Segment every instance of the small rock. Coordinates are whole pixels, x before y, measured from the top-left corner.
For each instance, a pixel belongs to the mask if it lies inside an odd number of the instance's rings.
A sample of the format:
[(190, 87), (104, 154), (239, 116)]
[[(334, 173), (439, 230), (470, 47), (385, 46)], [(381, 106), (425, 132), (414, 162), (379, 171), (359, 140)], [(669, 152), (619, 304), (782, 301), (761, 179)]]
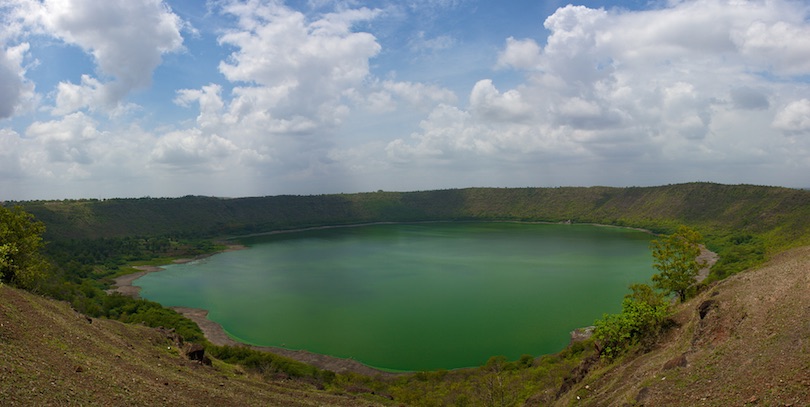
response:
[(756, 404), (759, 400), (760, 399), (756, 396), (752, 396), (747, 402), (749, 404)]

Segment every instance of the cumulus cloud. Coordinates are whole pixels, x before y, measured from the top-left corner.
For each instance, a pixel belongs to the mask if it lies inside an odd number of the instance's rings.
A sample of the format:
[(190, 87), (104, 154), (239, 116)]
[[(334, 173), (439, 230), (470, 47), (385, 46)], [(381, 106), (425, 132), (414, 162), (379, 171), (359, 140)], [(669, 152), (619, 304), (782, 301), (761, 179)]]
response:
[(800, 40), (809, 36), (808, 7), (796, 2), (743, 2), (714, 0), (673, 2), (662, 8), (643, 11), (593, 9), (583, 6), (563, 6), (543, 22), (550, 34), (544, 44), (532, 39), (507, 38), (495, 67), (522, 70), (527, 80), (506, 93), (498, 91), (493, 80), (480, 80), (472, 87), (468, 107), (439, 106), (409, 139), (400, 138), (388, 144), (387, 153), (402, 163), (465, 154), (466, 159), (503, 158), (506, 151), (523, 151), (512, 159), (567, 157), (568, 161), (560, 165), (584, 168), (583, 162), (614, 169), (632, 162), (642, 171), (667, 162), (701, 163), (694, 169), (738, 165), (737, 158), (763, 164), (773, 151), (804, 151), (807, 146), (774, 145), (773, 129), (792, 134), (810, 132), (810, 102), (800, 96), (810, 91), (810, 84), (792, 78), (810, 74), (808, 42)]
[[(363, 100), (368, 96), (369, 60), (381, 50), (373, 34), (353, 30), (357, 23), (374, 19), (381, 11), (364, 8), (344, 8), (312, 18), (277, 2), (232, 2), (223, 3), (221, 12), (236, 18), (236, 25), (219, 36), (219, 44), (235, 49), (227, 58), (219, 63), (219, 70), (226, 79), (236, 85), (225, 95), (221, 85), (210, 84), (199, 89), (179, 90), (174, 103), (188, 107), (196, 103), (200, 110), (195, 127), (162, 135), (149, 157), (151, 162), (182, 167), (209, 165), (211, 169), (222, 168), (224, 162), (249, 167), (285, 166), (294, 172), (305, 173), (307, 168), (324, 168), (329, 165), (329, 146), (335, 129), (350, 113), (350, 103)], [(448, 95), (438, 88), (416, 84), (401, 84), (390, 82), (379, 86), (386, 96), (415, 103), (425, 99), (448, 99)]]
[(103, 79), (94, 78), (87, 75), (83, 76), (80, 84), (64, 82), (58, 87), (57, 103), (54, 114), (65, 114), (85, 107), (112, 109), (132, 90), (150, 86), (152, 72), (161, 62), (161, 54), (178, 51), (182, 48), (183, 40), (180, 32), (185, 23), (160, 0), (114, 0), (101, 2), (90, 0), (46, 0), (41, 7), (41, 22), (46, 31), (68, 43), (79, 47), (92, 56)]
[(22, 65), (23, 57), (29, 48), (29, 43), (23, 43), (11, 47), (7, 47), (0, 41), (0, 96), (0, 119), (11, 117), (29, 101), (33, 100), (34, 94), (34, 85), (25, 78), (25, 71)]
[[(331, 192), (356, 182), (356, 190), (398, 187), (394, 180), (410, 176), (407, 188), (455, 187), (468, 185), (641, 184), (700, 180), (774, 183), (786, 172), (796, 186), (810, 169), (810, 120), (808, 47), (810, 7), (800, 2), (711, 0), (658, 2), (656, 8), (641, 11), (570, 6), (559, 8), (532, 31), (545, 33), (535, 38), (503, 37), (500, 52), (469, 43), (470, 58), (446, 64), (448, 51), (431, 54), (434, 71), (417, 72), (412, 65), (393, 72), (395, 63), (412, 61), (414, 51), (446, 51), (464, 41), (458, 32), (439, 32), (425, 24), (396, 29), (403, 50), (384, 50), (393, 13), (434, 19), (462, 4), (456, 0), (383, 3), (382, 10), (361, 7), (361, 2), (310, 1), (298, 11), (279, 1), (219, 1), (208, 4), (211, 20), (193, 20), (215, 25), (187, 45), (207, 53), (177, 57), (169, 71), (192, 59), (209, 69), (160, 98), (175, 102), (166, 112), (131, 110), (127, 95), (147, 87), (166, 53), (183, 51), (182, 31), (190, 28), (161, 1), (15, 0), (2, 4), (0, 35), (0, 119), (30, 112), (30, 121), (14, 118), (0, 133), (0, 191), (31, 185), (57, 185), (69, 180), (98, 183), (118, 177), (151, 179), (139, 190), (148, 192), (151, 185), (165, 185), (164, 194), (217, 192), (232, 189), (233, 194), (288, 192)], [(37, 40), (56, 38), (91, 57), (94, 70), (59, 77), (45, 95), (54, 104), (38, 111), (32, 108), (38, 98), (30, 77), (37, 63)], [(456, 70), (455, 65), (483, 61), (483, 65)], [(58, 116), (51, 121), (37, 117), (42, 110)], [(213, 180), (223, 180), (222, 190), (212, 189)], [(64, 196), (82, 196), (65, 188)], [(29, 178), (15, 186), (8, 180)], [(187, 108), (180, 119), (170, 115)]]
[(175, 167), (192, 167), (201, 164), (214, 164), (203, 166), (202, 169), (213, 168), (223, 168), (221, 164), (216, 164), (220, 160), (225, 158), (236, 149), (233, 143), (215, 134), (207, 135), (197, 128), (193, 130), (172, 132), (163, 136), (157, 143), (150, 156), (151, 160), (156, 163), (165, 164)]
[[(380, 46), (372, 34), (352, 30), (355, 24), (375, 18), (380, 11), (366, 8), (344, 9), (310, 19), (302, 13), (278, 3), (234, 2), (224, 4), (223, 12), (237, 18), (237, 26), (227, 31), (219, 37), (219, 43), (236, 48), (227, 59), (219, 63), (219, 69), (226, 79), (238, 85), (232, 91), (230, 100), (224, 101), (222, 117), (216, 119), (231, 126), (239, 124), (239, 135), (227, 131), (221, 132), (239, 144), (263, 157), (275, 150), (285, 150), (292, 143), (309, 143), (306, 137), (315, 137), (320, 129), (325, 135), (333, 132), (326, 129), (339, 125), (348, 113), (347, 99), (362, 86), (369, 75), (369, 60), (379, 52)], [(277, 136), (298, 136), (297, 140), (278, 139)], [(275, 142), (287, 144), (283, 147), (265, 147)]]
[(524, 101), (520, 92), (516, 90), (510, 90), (501, 94), (496, 88), (490, 79), (478, 81), (473, 88), (470, 97), (470, 108), (483, 118), (495, 121), (507, 121), (518, 122), (527, 118), (531, 115), (533, 109), (529, 104)]
[(19, 153), (21, 139), (17, 133), (9, 129), (0, 129), (0, 177), (5, 178), (19, 178), (22, 174)]
[(239, 29), (231, 30), (219, 38), (220, 42), (237, 48), (226, 61), (220, 62), (220, 70), (229, 81), (254, 84), (274, 88), (297, 90), (299, 95), (310, 89), (327, 98), (333, 98), (345, 87), (358, 84), (368, 73), (368, 59), (379, 52), (380, 46), (371, 34), (351, 31), (351, 27), (356, 22), (374, 18), (379, 12), (365, 8), (327, 14), (315, 21), (309, 22), (303, 14), (276, 3), (262, 4), (257, 2), (241, 3), (231, 2), (225, 8), (226, 12), (238, 18)]
[(35, 140), (47, 155), (47, 162), (54, 163), (73, 163), (86, 165), (92, 163), (93, 159), (92, 144), (100, 136), (100, 132), (96, 129), (97, 123), (82, 113), (78, 112), (66, 116), (62, 119), (45, 122), (35, 122), (26, 129), (26, 136)]
[(374, 112), (388, 112), (395, 111), (403, 102), (408, 108), (423, 109), (429, 109), (441, 103), (454, 103), (458, 100), (456, 96), (451, 90), (434, 85), (414, 82), (387, 80), (383, 81), (377, 81), (369, 87), (369, 91), (365, 93), (354, 90), (349, 92), (349, 96), (359, 105), (365, 106)]
[(537, 68), (541, 61), (540, 55), (541, 51), (540, 47), (534, 40), (530, 39), (517, 40), (513, 37), (509, 37), (506, 42), (505, 49), (499, 53), (497, 67), (512, 67), (518, 69), (529, 70)]
[(810, 133), (810, 100), (806, 99), (802, 99), (797, 101), (792, 102), (779, 111), (773, 122), (773, 127), (786, 133), (791, 134), (805, 134)]

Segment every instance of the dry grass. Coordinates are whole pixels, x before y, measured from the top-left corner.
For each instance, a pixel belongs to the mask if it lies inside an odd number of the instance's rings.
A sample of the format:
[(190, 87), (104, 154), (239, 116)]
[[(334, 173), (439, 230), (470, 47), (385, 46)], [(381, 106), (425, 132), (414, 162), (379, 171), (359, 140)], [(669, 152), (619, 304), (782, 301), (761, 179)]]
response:
[(558, 401), (558, 405), (629, 406), (635, 405), (658, 406), (810, 406), (810, 247), (803, 247), (780, 254), (761, 268), (736, 275), (717, 284), (681, 306), (675, 318), (679, 326), (668, 333), (651, 352), (634, 356), (594, 371), (578, 386)]
[(375, 404), (360, 398), (330, 394), (316, 389), (311, 384), (281, 379), (270, 382), (247, 376), (243, 370), (219, 363), (212, 368), (182, 358), (169, 339), (158, 330), (106, 320), (90, 319), (72, 310), (67, 304), (53, 301), (5, 286), (0, 286), (0, 399), (3, 406), (58, 405), (97, 405), (112, 406), (135, 405), (269, 405), (299, 406), (332, 405), (339, 406), (368, 405)]

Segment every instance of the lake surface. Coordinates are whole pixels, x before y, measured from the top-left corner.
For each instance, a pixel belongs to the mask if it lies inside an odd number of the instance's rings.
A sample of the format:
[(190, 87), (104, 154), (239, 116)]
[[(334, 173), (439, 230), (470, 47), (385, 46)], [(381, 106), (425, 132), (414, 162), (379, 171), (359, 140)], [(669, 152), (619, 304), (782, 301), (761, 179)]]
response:
[(276, 234), (245, 240), (248, 250), (221, 253), (193, 263), (164, 266), (166, 271), (148, 274), (135, 282), (142, 287), (141, 297), (166, 305), (209, 309), (209, 318), (221, 324), (228, 334), (240, 341), (256, 345), (281, 347), (355, 359), (371, 366), (395, 370), (420, 370), (447, 369), (480, 365), (493, 355), (503, 355), (513, 361), (523, 354), (537, 355), (559, 351), (568, 343), (570, 330), (590, 325), (605, 312), (618, 312), (629, 284), (648, 281), (653, 272), (648, 233), (626, 229), (583, 225), (464, 223), (384, 224)]

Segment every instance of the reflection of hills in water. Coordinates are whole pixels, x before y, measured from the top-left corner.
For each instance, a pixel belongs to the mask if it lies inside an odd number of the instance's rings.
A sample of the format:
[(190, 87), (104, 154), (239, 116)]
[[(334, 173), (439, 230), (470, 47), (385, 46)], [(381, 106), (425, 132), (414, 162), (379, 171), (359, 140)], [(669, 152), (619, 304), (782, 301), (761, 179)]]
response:
[(142, 296), (169, 306), (188, 306), (210, 310), (210, 318), (222, 324), (227, 331), (246, 342), (260, 345), (281, 346), (356, 359), (373, 366), (409, 370), (478, 366), (492, 355), (503, 354), (514, 359), (525, 353), (536, 354), (556, 352), (568, 343), (568, 332), (577, 327), (590, 324), (604, 312), (616, 311), (629, 283), (647, 281), (652, 272), (648, 248), (650, 234), (633, 230), (579, 225), (564, 225), (467, 222), (383, 225), (310, 231), (250, 238), (251, 249), (212, 256), (204, 262), (168, 266), (166, 272), (151, 274), (135, 282), (143, 287)]

